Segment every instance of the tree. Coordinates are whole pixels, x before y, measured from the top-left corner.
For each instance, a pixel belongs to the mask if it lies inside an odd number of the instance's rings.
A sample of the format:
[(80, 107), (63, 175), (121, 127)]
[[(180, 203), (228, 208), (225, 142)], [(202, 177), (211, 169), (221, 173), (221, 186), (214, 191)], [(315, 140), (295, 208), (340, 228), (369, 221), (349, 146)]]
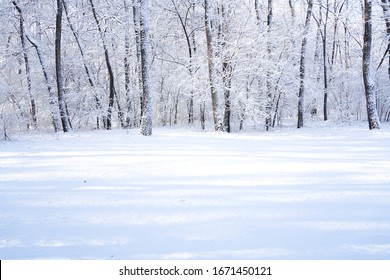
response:
[(233, 69), (230, 56), (227, 45), (230, 43), (229, 28), (228, 23), (229, 17), (231, 13), (231, 8), (229, 4), (225, 6), (225, 4), (221, 2), (220, 7), (222, 20), (220, 30), (221, 34), (222, 46), (221, 45), (222, 53), (222, 77), (224, 92), (224, 105), (223, 126), (223, 130), (230, 133), (231, 129), (231, 106), (232, 108), (231, 99), (232, 74)]
[(66, 104), (63, 83), (62, 63), (61, 54), (61, 48), (62, 26), (62, 21), (63, 7), (62, 0), (57, 0), (56, 28), (55, 43), (55, 55), (57, 90), (59, 107), (62, 126), (64, 132), (69, 132), (72, 128)]
[(141, 34), (140, 19), (140, 7), (141, 5), (140, 0), (133, 0), (133, 18), (135, 37), (136, 51), (136, 55), (137, 59), (136, 68), (138, 79), (139, 92), (140, 92), (139, 96), (140, 108), (140, 116), (142, 122), (143, 115), (145, 106), (144, 103), (143, 95), (142, 82), (141, 50), (141, 37), (140, 32)]
[(379, 116), (377, 111), (376, 96), (376, 87), (374, 79), (374, 75), (372, 67), (372, 0), (364, 0), (364, 32), (363, 43), (364, 41), (363, 50), (363, 75), (364, 85), (366, 100), (366, 105), (368, 118), (369, 128), (371, 130), (380, 128), (380, 123)]
[[(63, 3), (64, 9), (68, 23), (78, 47), (80, 54), (81, 55), (84, 67), (88, 80), (89, 83), (93, 92), (95, 101), (96, 103), (96, 109), (98, 110), (99, 114), (103, 109), (100, 98), (99, 97), (96, 92), (97, 87), (96, 83), (91, 66), (87, 59), (86, 54), (85, 48), (82, 43), (78, 33), (76, 29), (71, 21), (66, 0), (63, 0)], [(99, 129), (100, 125), (99, 116), (98, 114), (96, 121), (96, 128)], [(106, 120), (104, 116), (103, 118), (103, 122), (105, 127), (106, 127)]]
[(306, 57), (307, 49), (307, 39), (310, 26), (310, 21), (312, 13), (313, 5), (313, 0), (308, 0), (308, 4), (305, 24), (303, 34), (300, 57), (300, 68), (299, 72), (300, 82), (298, 97), (298, 121), (297, 128), (302, 128), (304, 125), (304, 113), (305, 109), (304, 106), (305, 84)]
[[(321, 31), (322, 40), (323, 70), (324, 93), (323, 105), (324, 117), (324, 121), (328, 121), (328, 83), (327, 52), (327, 30), (329, 14), (329, 0), (326, 0), (325, 9), (325, 18), (323, 22), (323, 28)], [(322, 20), (322, 0), (320, 2), (320, 12), (321, 22)]]
[(150, 69), (149, 46), (149, 38), (148, 5), (148, 0), (140, 0), (140, 48), (141, 62), (142, 84), (142, 96), (143, 104), (141, 122), (141, 134), (145, 136), (150, 136), (152, 133), (152, 113), (153, 115), (152, 106), (152, 95), (151, 80)]
[(217, 88), (216, 74), (217, 74), (215, 58), (214, 43), (212, 31), (211, 16), (211, 8), (209, 0), (204, 0), (205, 16), (205, 23), (207, 51), (207, 55), (209, 78), (209, 82), (211, 95), (214, 126), (215, 131), (223, 131), (222, 120), (219, 111), (219, 104)]
[[(267, 71), (266, 86), (267, 95), (266, 100), (266, 109), (265, 128), (267, 132), (271, 127), (272, 125), (272, 118), (271, 113), (273, 105), (272, 103), (273, 99), (271, 79), (271, 73), (269, 67)], [(272, 46), (271, 41), (270, 34), (272, 30), (273, 18), (273, 2), (272, 0), (268, 0), (268, 4), (267, 25), (267, 49), (268, 59), (271, 60)]]
[(28, 93), (30, 100), (31, 110), (32, 124), (35, 129), (38, 127), (37, 118), (37, 114), (36, 103), (32, 93), (32, 87), (31, 74), (30, 65), (27, 52), (26, 41), (24, 22), (22, 12), (18, 5), (16, 1), (12, 1), (13, 4), (17, 10), (19, 15), (19, 29), (23, 55), (25, 66), (27, 85)]
[(125, 82), (126, 104), (126, 109), (127, 113), (126, 120), (126, 127), (131, 128), (132, 126), (136, 126), (135, 115), (134, 117), (135, 108), (133, 104), (134, 103), (131, 97), (131, 63), (130, 59), (131, 51), (131, 44), (129, 28), (130, 26), (129, 14), (130, 14), (130, 6), (128, 2), (130, 0), (123, 0), (124, 9), (126, 16), (125, 24), (126, 22), (125, 41), (124, 68)]
[[(186, 8), (184, 15), (181, 14), (179, 10), (178, 3), (175, 2), (175, 0), (171, 0), (175, 12), (179, 19), (186, 41), (188, 53), (189, 61), (188, 66), (187, 66), (191, 79), (193, 79), (195, 73), (195, 69), (193, 61), (196, 50), (195, 41), (195, 29), (189, 18), (191, 14), (195, 9), (195, 2), (189, 1), (185, 8)], [(189, 97), (187, 101), (188, 115), (188, 123), (193, 125), (194, 119), (194, 92), (193, 88), (191, 88)]]
[(390, 80), (390, 0), (381, 0), (382, 4), (381, 6), (382, 6), (385, 24), (386, 26), (386, 32), (388, 39), (388, 43), (387, 48), (385, 52), (382, 60), (380, 64), (382, 64), (387, 54), (388, 58), (388, 76)]
[[(45, 80), (47, 89), (49, 94), (49, 99), (52, 121), (54, 127), (55, 133), (61, 130), (60, 117), (58, 103), (58, 97), (56, 97), (53, 88), (54, 83), (51, 75), (49, 72), (49, 68), (46, 62), (45, 57), (42, 50), (42, 45), (40, 41), (34, 38), (29, 34), (25, 28), (23, 28), (26, 33), (26, 37), (31, 44), (32, 44), (36, 51), (41, 67)], [(19, 13), (20, 17), (23, 21), (24, 26), (23, 14), (22, 10), (17, 1), (12, 1), (13, 4)], [(41, 32), (40, 25), (37, 25), (37, 30), (39, 38)]]
[[(114, 105), (116, 93), (115, 86), (115, 78), (113, 69), (111, 63), (108, 48), (102, 28), (99, 20), (97, 14), (93, 0), (89, 0), (91, 7), (94, 19), (96, 23), (102, 43), (104, 50), (104, 55), (108, 74), (109, 80), (109, 99), (107, 112), (106, 123), (106, 127), (109, 131), (112, 127), (112, 113)], [(120, 116), (120, 120), (123, 127), (123, 120), (121, 114)], [(121, 112), (120, 108), (118, 108), (120, 113)]]

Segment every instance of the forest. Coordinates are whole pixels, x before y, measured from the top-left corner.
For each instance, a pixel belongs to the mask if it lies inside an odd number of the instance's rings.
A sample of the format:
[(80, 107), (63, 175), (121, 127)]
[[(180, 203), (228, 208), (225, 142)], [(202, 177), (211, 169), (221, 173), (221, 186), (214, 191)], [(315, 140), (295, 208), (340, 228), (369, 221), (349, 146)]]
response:
[(390, 260), (390, 0), (0, 0), (0, 259), (29, 260), (33, 259), (148, 260)]
[(138, 128), (143, 135), (152, 135), (152, 127), (183, 125), (229, 132), (250, 129), (267, 131), (287, 123), (302, 128), (307, 120), (330, 121), (348, 124), (357, 121), (367, 121), (369, 129), (380, 129), (380, 122), (390, 122), (390, 0), (213, 0), (13, 0), (1, 0), (0, 11), (0, 127), (5, 139), (10, 131), (42, 130), (55, 131), (70, 131), (121, 128)]

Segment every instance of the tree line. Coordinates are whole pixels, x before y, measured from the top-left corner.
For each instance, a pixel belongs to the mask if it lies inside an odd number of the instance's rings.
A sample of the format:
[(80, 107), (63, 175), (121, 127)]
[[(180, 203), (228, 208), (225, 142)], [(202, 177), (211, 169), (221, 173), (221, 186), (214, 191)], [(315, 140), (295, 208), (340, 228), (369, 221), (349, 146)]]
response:
[(380, 129), (380, 122), (390, 122), (390, 0), (241, 0), (78, 0), (1, 0), (0, 32), (2, 40), (0, 47), (0, 121), (5, 135), (7, 130), (52, 129), (65, 132), (83, 129), (139, 128), (143, 135), (151, 135), (153, 125), (160, 126), (186, 124), (203, 128), (210, 125), (217, 131), (238, 131), (247, 127), (268, 130), (286, 123), (296, 123), (297, 128), (303, 127), (307, 119), (330, 120), (349, 123), (355, 120), (368, 120), (369, 129)]

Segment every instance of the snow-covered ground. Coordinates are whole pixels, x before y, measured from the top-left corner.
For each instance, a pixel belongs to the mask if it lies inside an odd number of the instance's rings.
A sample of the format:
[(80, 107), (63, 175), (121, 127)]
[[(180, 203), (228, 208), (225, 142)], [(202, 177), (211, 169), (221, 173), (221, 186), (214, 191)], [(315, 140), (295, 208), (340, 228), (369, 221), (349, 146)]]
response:
[(345, 127), (341, 128), (311, 128), (300, 130), (283, 130), (269, 133), (261, 132), (228, 134), (177, 129), (155, 129), (152, 137), (139, 136), (138, 131), (115, 130), (111, 131), (80, 132), (69, 134), (35, 134), (14, 136), (16, 141), (0, 142), (0, 259), (390, 259), (390, 130), (370, 131), (365, 127)]

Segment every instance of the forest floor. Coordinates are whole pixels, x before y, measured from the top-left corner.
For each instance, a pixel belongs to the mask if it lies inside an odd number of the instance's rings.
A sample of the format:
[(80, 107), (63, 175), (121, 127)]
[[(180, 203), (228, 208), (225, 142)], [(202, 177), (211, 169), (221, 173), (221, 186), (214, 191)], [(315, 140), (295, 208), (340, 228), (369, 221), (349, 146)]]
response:
[(315, 127), (300, 130), (284, 129), (271, 132), (221, 133), (195, 131), (190, 129), (156, 128), (152, 137), (143, 137), (135, 130), (124, 130), (81, 132), (65, 134), (35, 133), (13, 135), (13, 141), (0, 141), (0, 259), (390, 259), (390, 127), (377, 131), (370, 131), (364, 126), (348, 126), (343, 128)]

